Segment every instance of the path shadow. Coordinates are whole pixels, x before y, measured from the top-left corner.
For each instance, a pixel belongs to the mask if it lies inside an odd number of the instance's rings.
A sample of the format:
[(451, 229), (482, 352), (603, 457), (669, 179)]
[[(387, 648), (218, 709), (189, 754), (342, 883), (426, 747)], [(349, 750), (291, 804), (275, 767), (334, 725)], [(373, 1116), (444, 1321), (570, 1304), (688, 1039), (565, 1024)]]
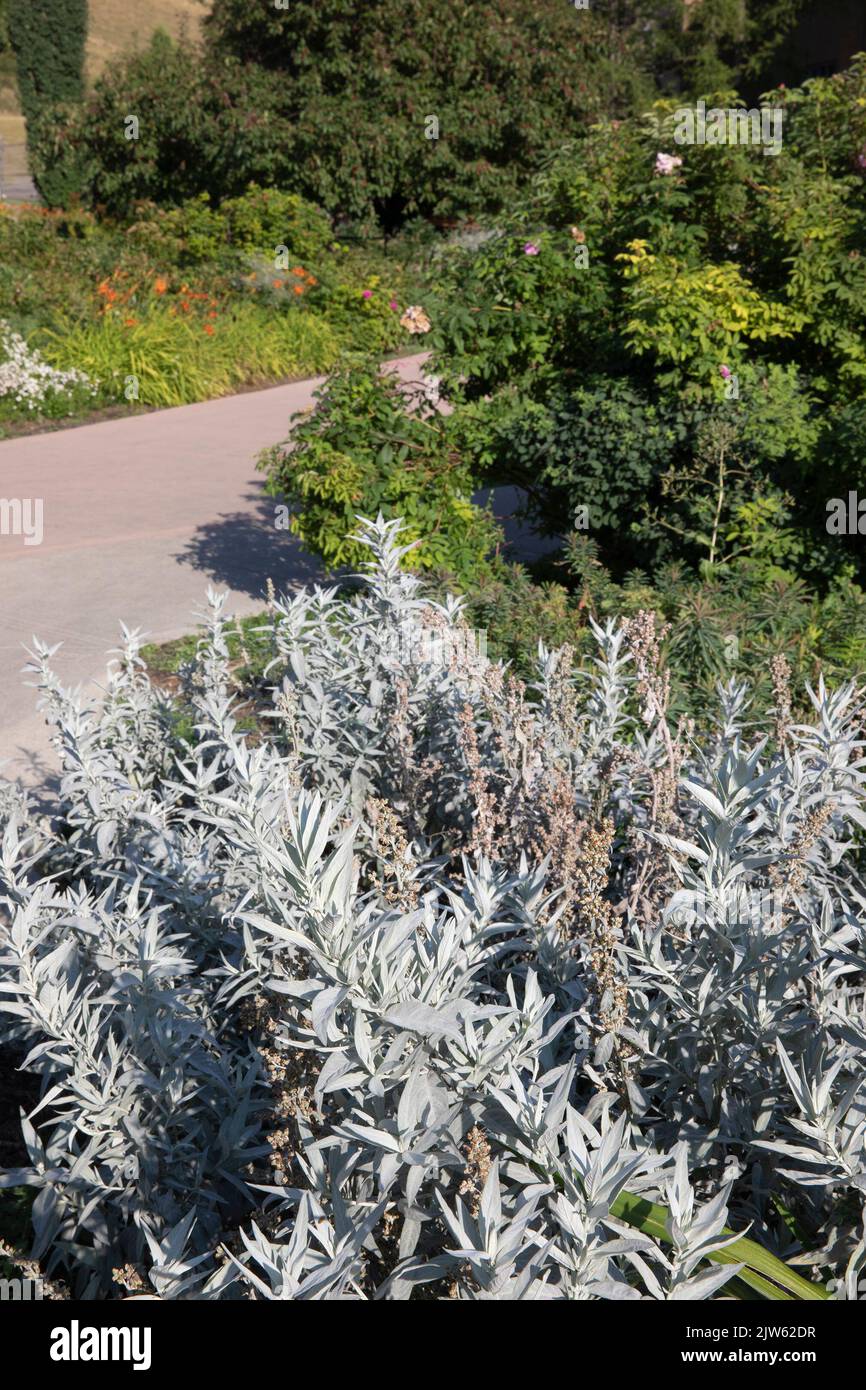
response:
[(526, 498), (522, 488), (511, 485), (500, 485), (495, 487), (486, 487), (473, 494), (473, 502), (480, 506), (490, 506), (495, 518), (502, 526), (505, 544), (505, 552), (508, 559), (529, 566), (557, 551), (562, 543), (562, 537), (544, 537), (530, 525), (524, 514)]
[(16, 787), (21, 794), (26, 797), (31, 813), (51, 817), (57, 813), (61, 782), (61, 775), (56, 759), (48, 760), (42, 753), (19, 744), (7, 753), (0, 762), (0, 781)]
[[(201, 525), (175, 558), (209, 577), (211, 581), (258, 598), (263, 596), (269, 577), (279, 592), (327, 579), (320, 561), (306, 551), (301, 541), (286, 530), (277, 530), (275, 520), (281, 499), (266, 497), (257, 491), (246, 494), (249, 510), (221, 515), (218, 520)], [(493, 489), (485, 488), (474, 494), (473, 499), (482, 506), (491, 500), (494, 514), (503, 526), (506, 549), (510, 559), (529, 564), (556, 550), (561, 543), (560, 539), (540, 537), (521, 517), (523, 499), (519, 488), (504, 486)]]
[(251, 492), (246, 496), (251, 505), (248, 511), (223, 514), (217, 520), (201, 525), (175, 558), (208, 576), (213, 581), (257, 598), (264, 595), (269, 577), (278, 592), (323, 580), (325, 572), (320, 562), (304, 549), (302, 542), (285, 529), (277, 529), (275, 523), (280, 499), (267, 497)]

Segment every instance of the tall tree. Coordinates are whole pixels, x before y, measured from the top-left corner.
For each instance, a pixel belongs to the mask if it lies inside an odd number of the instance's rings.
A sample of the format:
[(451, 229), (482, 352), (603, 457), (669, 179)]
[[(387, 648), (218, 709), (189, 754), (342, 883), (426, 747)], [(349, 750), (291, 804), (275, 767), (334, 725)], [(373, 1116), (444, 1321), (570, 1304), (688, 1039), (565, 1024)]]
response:
[(37, 142), (55, 107), (81, 101), (84, 90), (84, 58), (88, 24), (88, 0), (7, 0), (8, 30), (16, 61), (19, 98), (27, 126), (28, 147), (37, 182), (34, 155)]

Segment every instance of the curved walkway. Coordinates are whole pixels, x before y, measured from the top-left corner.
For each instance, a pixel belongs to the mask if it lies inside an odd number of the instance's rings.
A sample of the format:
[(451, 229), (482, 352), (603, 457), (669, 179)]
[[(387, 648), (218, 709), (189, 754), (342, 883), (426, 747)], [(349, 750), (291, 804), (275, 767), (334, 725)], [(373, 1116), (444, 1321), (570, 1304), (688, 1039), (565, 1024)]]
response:
[[(36, 635), (48, 644), (63, 643), (54, 661), (64, 685), (88, 684), (105, 673), (105, 653), (117, 644), (119, 620), (147, 631), (151, 640), (166, 641), (190, 631), (209, 582), (230, 590), (230, 609), (239, 616), (258, 609), (269, 576), (278, 588), (314, 578), (320, 571), (295, 538), (274, 528), (274, 500), (265, 497), (254, 463), (259, 450), (287, 436), (290, 414), (309, 406), (321, 377), (184, 407), (0, 442), (0, 500), (42, 499), (43, 539), (27, 546), (22, 535), (9, 534), (11, 512), (0, 509), (0, 764), (0, 775), (38, 786), (55, 768), (45, 726), (35, 710), (35, 692), (23, 683), (24, 646)], [(419, 379), (424, 354), (385, 364), (407, 381)]]

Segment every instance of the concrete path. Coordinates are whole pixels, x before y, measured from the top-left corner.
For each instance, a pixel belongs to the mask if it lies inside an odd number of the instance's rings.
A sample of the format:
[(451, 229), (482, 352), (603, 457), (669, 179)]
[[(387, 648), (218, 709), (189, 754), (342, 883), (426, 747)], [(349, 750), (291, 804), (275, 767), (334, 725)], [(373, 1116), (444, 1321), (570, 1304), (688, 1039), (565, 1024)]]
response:
[[(19, 127), (17, 118), (0, 115), (0, 201), (11, 203), (40, 203), (39, 196), (28, 169), (26, 144), (24, 140), (24, 124), (22, 119)], [(14, 131), (22, 136), (21, 140), (4, 137), (3, 132), (4, 126), (11, 126)]]
[[(320, 378), (183, 407), (0, 443), (0, 499), (42, 499), (44, 535), (40, 545), (25, 545), (23, 535), (0, 534), (0, 763), (0, 774), (37, 787), (55, 769), (45, 726), (34, 710), (35, 692), (23, 684), (24, 646), (36, 635), (49, 644), (64, 643), (54, 663), (65, 685), (89, 684), (105, 673), (105, 653), (117, 644), (119, 620), (148, 631), (152, 640), (165, 641), (190, 631), (209, 582), (229, 589), (231, 610), (240, 616), (259, 609), (268, 576), (280, 588), (314, 579), (321, 571), (293, 537), (274, 528), (274, 501), (265, 497), (254, 463), (258, 451), (286, 437), (291, 413), (309, 406)], [(389, 364), (406, 381), (419, 380), (424, 354)]]

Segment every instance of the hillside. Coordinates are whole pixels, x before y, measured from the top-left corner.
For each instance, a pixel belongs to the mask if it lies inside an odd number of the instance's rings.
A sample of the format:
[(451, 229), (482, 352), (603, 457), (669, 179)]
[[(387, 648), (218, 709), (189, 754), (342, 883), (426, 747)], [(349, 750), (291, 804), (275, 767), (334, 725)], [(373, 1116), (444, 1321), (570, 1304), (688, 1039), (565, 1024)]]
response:
[(196, 32), (208, 7), (204, 0), (139, 0), (133, 5), (127, 0), (90, 0), (90, 26), (87, 50), (87, 73), (90, 80), (94, 79), (120, 50), (145, 46), (155, 29), (162, 27), (175, 37), (184, 29), (192, 35)]

